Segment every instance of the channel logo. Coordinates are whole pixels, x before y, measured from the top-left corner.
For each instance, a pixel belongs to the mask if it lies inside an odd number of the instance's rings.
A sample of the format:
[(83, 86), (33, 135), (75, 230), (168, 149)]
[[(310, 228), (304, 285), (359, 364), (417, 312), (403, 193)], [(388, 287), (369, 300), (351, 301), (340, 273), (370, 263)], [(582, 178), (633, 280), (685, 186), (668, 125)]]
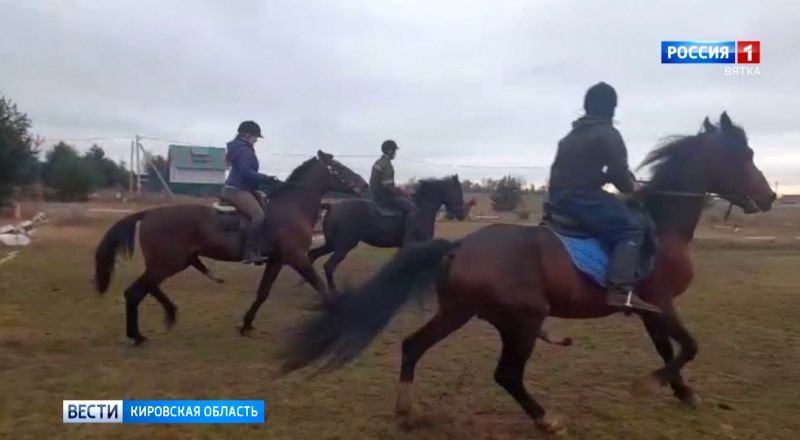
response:
[(112, 423), (135, 424), (217, 424), (265, 423), (264, 401), (246, 400), (63, 400), (63, 423)]
[(748, 41), (719, 41), (715, 42), (701, 41), (661, 41), (661, 64), (760, 64), (760, 41), (756, 40)]

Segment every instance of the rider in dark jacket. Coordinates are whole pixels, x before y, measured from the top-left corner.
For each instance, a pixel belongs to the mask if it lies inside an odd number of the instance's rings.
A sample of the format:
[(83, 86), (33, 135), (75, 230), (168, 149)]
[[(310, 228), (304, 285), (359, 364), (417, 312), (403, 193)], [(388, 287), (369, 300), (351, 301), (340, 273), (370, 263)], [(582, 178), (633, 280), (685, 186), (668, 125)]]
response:
[(556, 158), (551, 168), (548, 199), (557, 210), (575, 220), (585, 229), (594, 235), (612, 250), (608, 274), (607, 304), (614, 307), (659, 312), (658, 308), (644, 301), (633, 292), (640, 248), (644, 240), (645, 228), (643, 222), (618, 198), (602, 189), (606, 183), (612, 183), (621, 193), (630, 194), (635, 190), (635, 179), (628, 166), (627, 151), (620, 133), (611, 125), (618, 99), (615, 90), (608, 84), (602, 82), (593, 86), (587, 91), (584, 101), (585, 115), (573, 122), (573, 129), (559, 142)]
[[(270, 240), (262, 240), (266, 243), (261, 243), (261, 233), (264, 228), (265, 213), (262, 206), (254, 194), (261, 184), (270, 184), (278, 179), (258, 173), (259, 163), (255, 153), (254, 146), (258, 139), (262, 137), (260, 126), (252, 121), (244, 121), (239, 126), (237, 136), (227, 144), (226, 159), (231, 167), (230, 171), (223, 188), (223, 195), (241, 212), (249, 219), (246, 234), (243, 262), (247, 264), (263, 262), (273, 246)], [(271, 234), (266, 234), (269, 239)]]
[(370, 186), (375, 202), (402, 212), (405, 218), (404, 225), (404, 236), (402, 245), (405, 246), (414, 241), (417, 207), (407, 193), (395, 185), (394, 170), (392, 163), (398, 149), (397, 144), (392, 140), (386, 140), (381, 147), (383, 155), (373, 165), (370, 181)]

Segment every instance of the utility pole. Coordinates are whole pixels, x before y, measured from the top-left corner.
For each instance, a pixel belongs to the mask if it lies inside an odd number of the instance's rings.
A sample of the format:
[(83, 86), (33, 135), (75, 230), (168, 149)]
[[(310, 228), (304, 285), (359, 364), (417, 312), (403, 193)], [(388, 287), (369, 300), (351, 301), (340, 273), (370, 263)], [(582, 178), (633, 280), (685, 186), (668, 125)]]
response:
[(129, 195), (132, 195), (134, 192), (134, 151), (135, 147), (134, 140), (131, 140), (130, 152), (129, 173)]
[(145, 162), (145, 169), (147, 169), (147, 165), (149, 164), (162, 184), (162, 186), (170, 196), (170, 197), (174, 199), (174, 194), (156, 166), (150, 158), (147, 152), (139, 142), (140, 137), (138, 135), (136, 140), (137, 148), (137, 157), (140, 149)]
[(140, 136), (135, 134), (136, 156), (136, 163), (135, 167), (136, 171), (136, 181), (137, 195), (141, 195), (141, 178), (140, 159), (140, 155), (139, 151), (140, 147)]
[(777, 180), (775, 183), (775, 192), (776, 194), (780, 194), (779, 191), (779, 183)]

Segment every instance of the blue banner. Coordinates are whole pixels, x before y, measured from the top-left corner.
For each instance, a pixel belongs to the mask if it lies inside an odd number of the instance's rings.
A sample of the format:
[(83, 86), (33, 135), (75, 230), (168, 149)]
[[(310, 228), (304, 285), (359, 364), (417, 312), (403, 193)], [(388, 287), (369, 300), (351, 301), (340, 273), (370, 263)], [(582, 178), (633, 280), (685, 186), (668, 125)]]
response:
[(264, 400), (123, 400), (122, 423), (157, 424), (241, 424), (264, 423), (265, 417), (265, 407)]
[(737, 50), (735, 41), (720, 41), (714, 42), (692, 41), (661, 41), (661, 64), (732, 64), (736, 63), (736, 56)]

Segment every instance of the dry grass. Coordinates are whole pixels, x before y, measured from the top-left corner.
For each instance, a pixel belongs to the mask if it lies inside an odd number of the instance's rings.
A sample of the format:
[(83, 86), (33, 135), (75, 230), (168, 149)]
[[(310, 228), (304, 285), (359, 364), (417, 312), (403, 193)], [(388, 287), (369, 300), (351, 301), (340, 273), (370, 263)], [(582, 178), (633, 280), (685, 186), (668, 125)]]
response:
[[(220, 287), (190, 270), (165, 283), (164, 290), (179, 307), (178, 324), (171, 332), (163, 328), (161, 307), (149, 297), (141, 305), (141, 331), (151, 338), (143, 347), (131, 348), (124, 337), (123, 289), (141, 269), (140, 257), (120, 265), (109, 293), (102, 298), (90, 289), (91, 253), (108, 221), (44, 229), (34, 244), (0, 270), (0, 438), (114, 438), (435, 439), (443, 438), (500, 439), (543, 438), (511, 398), (492, 382), (500, 342), (491, 326), (476, 320), (432, 350), (418, 367), (415, 402), (417, 412), (410, 427), (398, 425), (393, 416), (399, 342), (431, 313), (410, 306), (355, 364), (332, 375), (309, 379), (301, 375), (275, 380), (275, 353), (285, 329), (303, 317), (302, 306), (317, 300), (310, 287), (293, 287), (299, 276), (287, 271), (279, 278), (275, 291), (254, 321), (258, 330), (251, 339), (241, 338), (235, 329), (253, 297), (259, 271), (253, 267), (210, 263), (228, 282)], [(540, 345), (528, 367), (526, 383), (545, 406), (569, 419), (569, 439), (795, 439), (800, 428), (800, 331), (796, 325), (800, 304), (800, 251), (788, 241), (771, 244), (733, 243), (723, 234), (713, 240), (702, 240), (694, 247), (699, 276), (689, 293), (679, 301), (679, 309), (700, 342), (700, 356), (686, 368), (686, 378), (706, 400), (696, 412), (679, 406), (666, 389), (648, 397), (632, 397), (628, 391), (631, 381), (661, 364), (638, 320), (620, 317), (589, 322), (548, 320), (550, 333), (575, 337), (576, 345), (568, 349)], [(266, 425), (214, 426), (62, 425), (61, 399), (264, 399), (269, 410)], [(340, 276), (358, 282), (376, 269), (392, 252), (361, 247), (343, 264)], [(443, 236), (461, 236), (477, 224), (443, 222)]]

